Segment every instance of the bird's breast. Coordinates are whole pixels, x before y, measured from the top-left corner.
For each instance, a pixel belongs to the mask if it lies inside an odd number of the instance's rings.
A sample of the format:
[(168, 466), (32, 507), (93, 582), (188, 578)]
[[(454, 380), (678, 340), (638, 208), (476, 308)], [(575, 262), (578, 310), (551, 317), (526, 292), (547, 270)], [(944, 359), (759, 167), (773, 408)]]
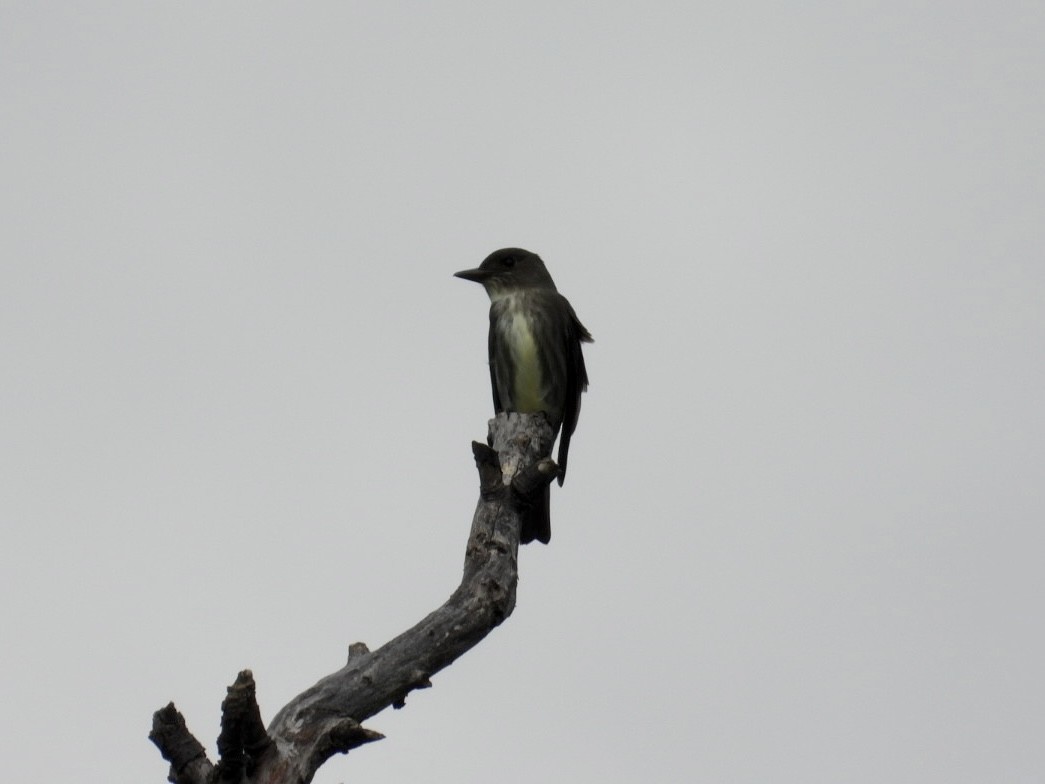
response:
[(509, 297), (499, 325), (500, 336), (511, 358), (512, 368), (512, 409), (525, 413), (535, 413), (546, 410), (546, 405), (538, 343), (535, 336), (533, 323), (528, 315), (524, 304), (519, 297)]

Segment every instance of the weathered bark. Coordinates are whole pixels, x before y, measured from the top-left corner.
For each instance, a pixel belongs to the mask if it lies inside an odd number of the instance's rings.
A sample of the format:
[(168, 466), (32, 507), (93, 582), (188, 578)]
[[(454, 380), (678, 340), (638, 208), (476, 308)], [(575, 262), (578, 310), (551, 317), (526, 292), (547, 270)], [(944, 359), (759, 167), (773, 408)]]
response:
[(169, 780), (175, 784), (307, 784), (327, 758), (383, 737), (359, 724), (388, 706), (400, 708), (411, 690), (431, 687), (430, 678), (476, 644), (511, 614), (515, 604), (520, 512), (556, 476), (557, 468), (549, 458), (554, 435), (543, 415), (500, 414), (490, 422), (489, 445), (472, 442), (480, 480), (480, 495), (468, 540), (462, 582), (444, 604), (408, 630), (371, 653), (363, 643), (352, 644), (347, 664), (300, 694), (278, 712), (266, 731), (263, 726), (250, 670), (242, 671), (222, 704), (222, 729), (218, 740), (219, 762), (213, 766), (172, 703), (155, 713), (150, 737), (171, 765)]

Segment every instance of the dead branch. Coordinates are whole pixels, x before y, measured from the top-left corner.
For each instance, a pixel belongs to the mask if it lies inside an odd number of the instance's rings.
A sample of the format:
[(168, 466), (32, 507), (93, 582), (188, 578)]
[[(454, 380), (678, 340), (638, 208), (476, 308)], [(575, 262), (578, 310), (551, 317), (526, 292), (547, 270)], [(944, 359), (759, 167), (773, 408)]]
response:
[(360, 723), (389, 706), (400, 709), (411, 691), (432, 686), (430, 678), (479, 642), (513, 612), (518, 574), (519, 510), (556, 476), (557, 468), (547, 457), (555, 436), (542, 415), (500, 414), (490, 422), (489, 445), (472, 442), (480, 483), (480, 493), (466, 549), (462, 582), (446, 602), (418, 623), (373, 652), (360, 642), (352, 644), (347, 664), (303, 692), (278, 711), (267, 730), (263, 726), (250, 670), (241, 671), (222, 704), (222, 726), (218, 741), (219, 763), (212, 764), (172, 703), (155, 713), (150, 737), (170, 764), (169, 780), (175, 784), (307, 784), (327, 758), (384, 737), (379, 733), (362, 727)]

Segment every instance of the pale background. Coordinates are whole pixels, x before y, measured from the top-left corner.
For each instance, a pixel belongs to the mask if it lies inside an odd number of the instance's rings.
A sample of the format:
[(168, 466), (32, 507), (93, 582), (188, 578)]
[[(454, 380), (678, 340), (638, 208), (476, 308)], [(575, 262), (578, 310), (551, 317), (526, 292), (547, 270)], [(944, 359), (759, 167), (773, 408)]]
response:
[(254, 669), (265, 720), (295, 694), (342, 664), (351, 641), (379, 645), (443, 602), (458, 581), (477, 485), (468, 442), (484, 436), (491, 408), (485, 359), (486, 301), (480, 287), (450, 277), (505, 244), (539, 252), (597, 341), (587, 352), (591, 382), (571, 455), (570, 480), (553, 494), (553, 544), (523, 549), (517, 612), (402, 710), (367, 722), (389, 738), (326, 764), (317, 782), (699, 782), (716, 783), (1045, 782), (1045, 412), (1045, 9), (1040, 2), (819, 2), (805, 3), (0, 3), (0, 395), (0, 662), (0, 754), (5, 781), (163, 782), (167, 768), (146, 738), (153, 711), (173, 699), (212, 752), (224, 689), (245, 666)]

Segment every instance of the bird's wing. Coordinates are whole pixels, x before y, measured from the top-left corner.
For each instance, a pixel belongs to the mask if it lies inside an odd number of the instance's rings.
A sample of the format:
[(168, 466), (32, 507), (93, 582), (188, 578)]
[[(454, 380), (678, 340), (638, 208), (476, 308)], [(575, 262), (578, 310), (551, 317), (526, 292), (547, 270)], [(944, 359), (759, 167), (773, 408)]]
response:
[(557, 460), (559, 467), (558, 484), (562, 485), (565, 477), (570, 439), (576, 427), (581, 405), (581, 394), (587, 389), (588, 379), (581, 346), (582, 342), (593, 342), (592, 336), (579, 320), (569, 302), (562, 296), (568, 316), (564, 325), (566, 348), (566, 382), (562, 426)]
[(498, 391), (499, 388), (495, 358), (496, 323), (497, 317), (497, 304), (492, 304), (489, 312), (490, 324), (488, 339), (488, 359), (492, 394), (495, 414), (503, 411), (504, 407)]

